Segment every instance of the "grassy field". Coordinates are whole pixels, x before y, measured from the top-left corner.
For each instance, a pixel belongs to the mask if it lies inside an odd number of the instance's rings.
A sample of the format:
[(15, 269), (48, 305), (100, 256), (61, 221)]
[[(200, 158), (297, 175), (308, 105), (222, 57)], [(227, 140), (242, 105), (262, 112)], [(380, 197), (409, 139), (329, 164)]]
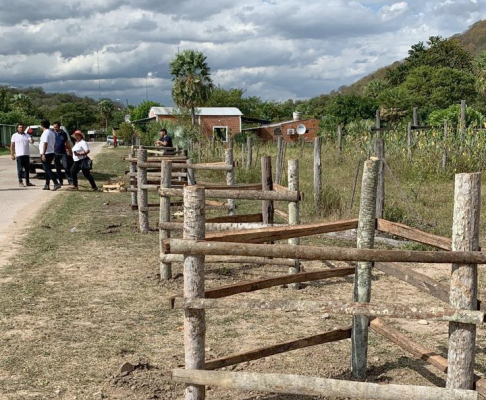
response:
[[(21, 238), (22, 249), (6, 268), (0, 270), (0, 314), (0, 399), (18, 400), (31, 399), (183, 399), (183, 387), (162, 380), (163, 371), (180, 366), (184, 363), (183, 348), (182, 313), (166, 309), (168, 296), (182, 292), (183, 284), (180, 265), (174, 265), (175, 280), (162, 283), (158, 282), (158, 235), (155, 231), (145, 235), (138, 233), (136, 212), (129, 210), (129, 193), (109, 194), (89, 191), (87, 182), (81, 179), (82, 191), (63, 193), (45, 208), (26, 237)], [(324, 314), (211, 311), (207, 313), (207, 356), (211, 358), (350, 325), (350, 318)], [(450, 236), (452, 217), (453, 182), (451, 177), (416, 176), (402, 164), (389, 159), (389, 163), (402, 190), (387, 177), (387, 215), (433, 232)], [(340, 159), (332, 146), (323, 147), (324, 212), (316, 212), (311, 202), (312, 150), (308, 146), (301, 156), (299, 147), (289, 147), (287, 156), (301, 160), (302, 190), (307, 194), (302, 213), (304, 222), (358, 215), (359, 185), (354, 207), (349, 208), (349, 200), (356, 164), (362, 155), (345, 153)], [(326, 377), (348, 378), (350, 342), (346, 340), (249, 362), (229, 369), (259, 372), (284, 372)], [(434, 375), (425, 363), (415, 360), (376, 334), (370, 333), (369, 381), (379, 382), (444, 385), (444, 374)], [(299, 292), (277, 287), (241, 296), (247, 298), (351, 300), (352, 278), (337, 278), (305, 285)], [(206, 269), (207, 288), (287, 273), (284, 267), (211, 264)], [(441, 304), (407, 285), (377, 271), (373, 283), (373, 301), (389, 301), (391, 296), (398, 303), (431, 306)], [(423, 326), (416, 321), (389, 320), (391, 324), (442, 355), (447, 356), (447, 324), (430, 322)], [(97, 182), (121, 178), (127, 166), (123, 159), (127, 149), (105, 149), (96, 161)], [(266, 399), (305, 400), (304, 396), (278, 396), (228, 391), (211, 388), (207, 398), (246, 400)], [(416, 265), (415, 269), (447, 284), (450, 267)], [(486, 373), (485, 331), (481, 326), (478, 330), (477, 372)], [(246, 171), (241, 167), (237, 174), (237, 182), (258, 180), (259, 168)], [(259, 203), (241, 202), (237, 213), (259, 211)], [(126, 361), (139, 366), (134, 372), (125, 376), (119, 375), (119, 368)], [(334, 243), (319, 235), (302, 241), (315, 244)], [(310, 271), (322, 268), (321, 263), (304, 262), (304, 270)], [(205, 180), (224, 181), (223, 174), (210, 174), (200, 177)], [(259, 151), (259, 156), (275, 152), (273, 148), (264, 145)], [(483, 291), (486, 275), (480, 270), (480, 298)], [(155, 227), (158, 216), (155, 211), (150, 217), (151, 227)], [(483, 210), (481, 227), (483, 232), (486, 219)]]

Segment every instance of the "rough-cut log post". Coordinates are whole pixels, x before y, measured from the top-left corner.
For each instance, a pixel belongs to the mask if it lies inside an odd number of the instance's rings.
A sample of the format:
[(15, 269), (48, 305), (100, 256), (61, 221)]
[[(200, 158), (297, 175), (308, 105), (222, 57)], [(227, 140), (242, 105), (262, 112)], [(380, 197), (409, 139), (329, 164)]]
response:
[[(187, 179), (188, 185), (195, 185), (195, 171), (196, 170), (189, 168), (187, 170)], [(194, 162), (194, 160), (192, 159), (188, 159), (187, 162), (187, 164), (193, 164)]]
[(354, 177), (352, 189), (351, 194), (349, 209), (351, 210), (353, 207), (356, 189), (358, 177), (359, 177), (359, 173), (361, 164), (361, 160), (358, 160), (357, 163)]
[(137, 155), (137, 184), (138, 188), (137, 193), (137, 198), (139, 213), (139, 228), (142, 233), (147, 233), (149, 229), (148, 201), (148, 190), (142, 189), (142, 185), (147, 185), (147, 168), (140, 166), (147, 161), (147, 149), (139, 149)]
[[(138, 207), (137, 198), (137, 193), (132, 191), (131, 196), (131, 205), (134, 209), (137, 205)], [(130, 173), (136, 174), (137, 169), (136, 164), (137, 166), (136, 162), (130, 162)], [(135, 158), (135, 151), (133, 146), (132, 145), (130, 154), (130, 158), (133, 159)], [(131, 181), (130, 188), (134, 189), (135, 188), (134, 181), (130, 180)]]
[[(271, 163), (271, 156), (265, 156), (261, 158), (262, 167), (261, 171), (262, 175), (262, 190), (273, 190), (273, 185)], [(273, 201), (264, 200), (262, 202), (262, 206), (263, 224), (273, 224), (274, 220), (274, 206)]]
[(381, 137), (381, 115), (380, 110), (376, 110), (375, 118), (375, 122), (376, 138)]
[(277, 156), (275, 168), (275, 183), (280, 184), (281, 184), (282, 174), (283, 164), (282, 160), (283, 154), (283, 149), (284, 143), (283, 136), (279, 136), (277, 139)]
[(418, 109), (417, 107), (413, 107), (412, 113), (413, 115), (412, 120), (413, 118), (413, 124), (414, 126), (418, 126), (419, 124), (418, 113)]
[(316, 212), (318, 212), (320, 208), (321, 201), (322, 183), (322, 176), (321, 153), (321, 137), (316, 137), (314, 140), (314, 201)]
[(379, 159), (378, 178), (377, 190), (376, 207), (376, 218), (383, 218), (385, 198), (385, 162), (384, 164), (385, 156), (385, 147), (383, 138), (377, 138), (375, 141), (375, 156)]
[(339, 155), (342, 155), (342, 126), (340, 123), (338, 126), (338, 151)]
[[(377, 188), (379, 165), (379, 160), (373, 157), (364, 164), (357, 236), (357, 249), (370, 249), (374, 247), (374, 238), (375, 232)], [(351, 369), (355, 378), (360, 379), (366, 379), (368, 328), (369, 318), (365, 316), (359, 315), (353, 318), (352, 340), (351, 363)], [(354, 284), (354, 302), (366, 303), (370, 302), (371, 294), (371, 272), (373, 263), (367, 262), (357, 262)]]
[(442, 169), (445, 170), (447, 163), (447, 145), (448, 127), (447, 120), (444, 121), (443, 141), (443, 145), (442, 164)]
[[(164, 250), (163, 241), (165, 239), (170, 238), (170, 231), (161, 228), (162, 224), (165, 223), (170, 222), (170, 196), (160, 196), (159, 225), (160, 253), (162, 254)], [(171, 186), (172, 162), (168, 161), (161, 161), (161, 171), (160, 188), (170, 188)], [(170, 262), (160, 261), (160, 280), (168, 280), (172, 278), (172, 268)]]
[(410, 121), (407, 126), (407, 154), (409, 161), (412, 157), (412, 125)]
[[(234, 162), (233, 153), (233, 147), (228, 147), (230, 148), (225, 149), (225, 160), (227, 165), (229, 166), (233, 166), (233, 160)], [(227, 186), (228, 185), (234, 185), (235, 181), (235, 172), (233, 168), (232, 170), (227, 172), (226, 177)], [(235, 215), (236, 211), (236, 203), (234, 199), (228, 199), (229, 211), (229, 215)]]
[[(205, 365), (205, 335), (206, 331), (204, 310), (186, 309), (184, 316), (184, 330), (185, 364), (185, 369), (204, 369)], [(183, 235), (184, 239), (197, 240), (204, 240), (205, 236), (205, 196), (204, 189), (197, 186), (188, 186), (184, 191), (184, 231)], [(184, 256), (184, 298), (191, 299), (193, 298), (204, 297), (205, 290), (204, 283), (204, 256), (193, 256), (186, 254)], [(205, 387), (197, 385), (187, 385), (185, 393), (185, 400), (205, 400)]]
[(246, 165), (247, 169), (249, 169), (251, 168), (252, 160), (252, 141), (250, 136), (248, 136), (247, 139), (247, 161)]
[[(479, 221), (480, 215), (481, 173), (472, 174), (457, 174), (455, 178), (454, 209), (453, 223), (452, 246), (452, 251), (479, 251)], [(448, 369), (447, 388), (472, 389), (474, 380), (476, 325), (456, 323), (449, 323), (449, 346), (448, 357), (449, 365)], [(477, 310), (477, 264), (452, 264), (452, 270), (450, 292), (450, 304), (452, 308), (471, 310)]]
[[(299, 164), (298, 160), (288, 160), (288, 191), (299, 191)], [(289, 220), (288, 218), (289, 225), (296, 225), (300, 224), (299, 207), (299, 202), (289, 202), (288, 208)], [(289, 274), (295, 274), (300, 272), (300, 263), (298, 259), (295, 259), (295, 265), (289, 268)], [(288, 240), (290, 245), (300, 245), (300, 238), (292, 238)], [(299, 283), (289, 284), (289, 288), (295, 289), (299, 289)]]
[(467, 107), (466, 102), (465, 100), (461, 100), (461, 107), (460, 126), (461, 138), (462, 140), (465, 138), (466, 130), (466, 111)]

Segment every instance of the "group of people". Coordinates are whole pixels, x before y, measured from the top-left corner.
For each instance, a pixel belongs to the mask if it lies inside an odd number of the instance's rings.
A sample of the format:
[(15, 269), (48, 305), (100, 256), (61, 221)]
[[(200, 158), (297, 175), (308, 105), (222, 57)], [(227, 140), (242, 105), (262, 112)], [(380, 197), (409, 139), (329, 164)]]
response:
[[(50, 190), (51, 180), (53, 184), (53, 190), (59, 190), (63, 185), (63, 178), (62, 169), (64, 169), (69, 185), (69, 189), (74, 190), (78, 190), (78, 174), (81, 170), (94, 191), (98, 190), (96, 183), (90, 171), (92, 167), (92, 162), (88, 155), (90, 151), (89, 147), (81, 130), (76, 130), (72, 136), (75, 141), (74, 147), (58, 121), (53, 124), (53, 130), (51, 130), (49, 121), (44, 119), (41, 123), (42, 134), (39, 143), (39, 150), (42, 166), (45, 172), (45, 184), (43, 190)], [(30, 181), (29, 177), (30, 167), (30, 149), (29, 145), (34, 143), (32, 136), (25, 132), (25, 126), (22, 124), (18, 124), (16, 133), (12, 136), (10, 149), (12, 160), (17, 160), (17, 169), (19, 182), (19, 186), (35, 186)], [(56, 174), (52, 170), (52, 164), (53, 160), (56, 170)], [(22, 182), (25, 175), (25, 184)]]

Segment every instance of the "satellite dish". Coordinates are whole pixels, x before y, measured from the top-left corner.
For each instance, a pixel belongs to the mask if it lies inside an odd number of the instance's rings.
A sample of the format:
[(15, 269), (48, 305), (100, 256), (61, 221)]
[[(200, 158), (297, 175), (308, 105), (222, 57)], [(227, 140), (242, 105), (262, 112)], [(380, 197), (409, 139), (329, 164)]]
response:
[(130, 122), (130, 116), (128, 113), (126, 116), (125, 114), (124, 121), (128, 123)]
[(307, 131), (307, 129), (305, 125), (303, 124), (299, 124), (296, 129), (297, 133), (300, 135), (302, 135), (306, 133)]

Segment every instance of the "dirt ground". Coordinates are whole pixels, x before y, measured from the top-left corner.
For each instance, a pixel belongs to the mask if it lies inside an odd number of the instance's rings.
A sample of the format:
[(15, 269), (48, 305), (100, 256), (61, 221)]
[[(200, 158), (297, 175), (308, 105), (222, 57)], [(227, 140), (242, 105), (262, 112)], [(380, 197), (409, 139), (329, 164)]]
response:
[[(183, 312), (167, 310), (167, 298), (183, 291), (181, 265), (174, 264), (175, 280), (161, 284), (158, 279), (158, 234), (154, 232), (144, 235), (137, 232), (137, 213), (129, 209), (129, 194), (92, 193), (83, 191), (57, 196), (43, 211), (43, 215), (30, 235), (25, 239), (21, 250), (0, 273), (0, 399), (16, 400), (33, 399), (120, 399), (137, 400), (160, 399), (183, 399), (183, 386), (164, 381), (163, 372), (183, 365)], [(351, 325), (351, 317), (312, 313), (254, 311), (250, 312), (213, 310), (207, 312), (207, 358), (213, 358)], [(233, 371), (271, 372), (349, 379), (350, 341), (346, 340), (277, 355), (227, 368)], [(377, 334), (369, 332), (369, 382), (445, 386), (445, 375), (417, 360)], [(352, 300), (352, 276), (313, 282), (297, 291), (279, 287), (236, 296), (242, 298), (258, 298), (320, 300)], [(372, 302), (395, 302), (412, 305), (440, 305), (439, 301), (398, 280), (375, 270), (372, 293)], [(241, 281), (277, 276), (287, 272), (285, 267), (207, 264), (205, 285), (209, 288)], [(443, 356), (447, 356), (447, 323), (389, 320), (390, 324)], [(210, 387), (206, 398), (226, 400), (303, 400), (310, 397), (229, 391)], [(105, 150), (98, 168), (112, 172), (99, 177), (100, 181), (120, 175), (125, 167), (120, 152)], [(478, 330), (476, 372), (481, 375), (486, 373), (485, 331), (481, 326)], [(415, 269), (447, 283), (450, 265), (425, 266), (414, 265)], [(304, 270), (311, 271), (328, 267), (316, 262), (303, 262)], [(126, 361), (138, 367), (133, 372), (121, 375), (120, 368)], [(317, 236), (302, 242), (316, 244), (330, 243), (325, 237)], [(480, 270), (480, 298), (483, 293), (485, 274)], [(155, 226), (157, 214), (151, 213), (151, 227)]]

